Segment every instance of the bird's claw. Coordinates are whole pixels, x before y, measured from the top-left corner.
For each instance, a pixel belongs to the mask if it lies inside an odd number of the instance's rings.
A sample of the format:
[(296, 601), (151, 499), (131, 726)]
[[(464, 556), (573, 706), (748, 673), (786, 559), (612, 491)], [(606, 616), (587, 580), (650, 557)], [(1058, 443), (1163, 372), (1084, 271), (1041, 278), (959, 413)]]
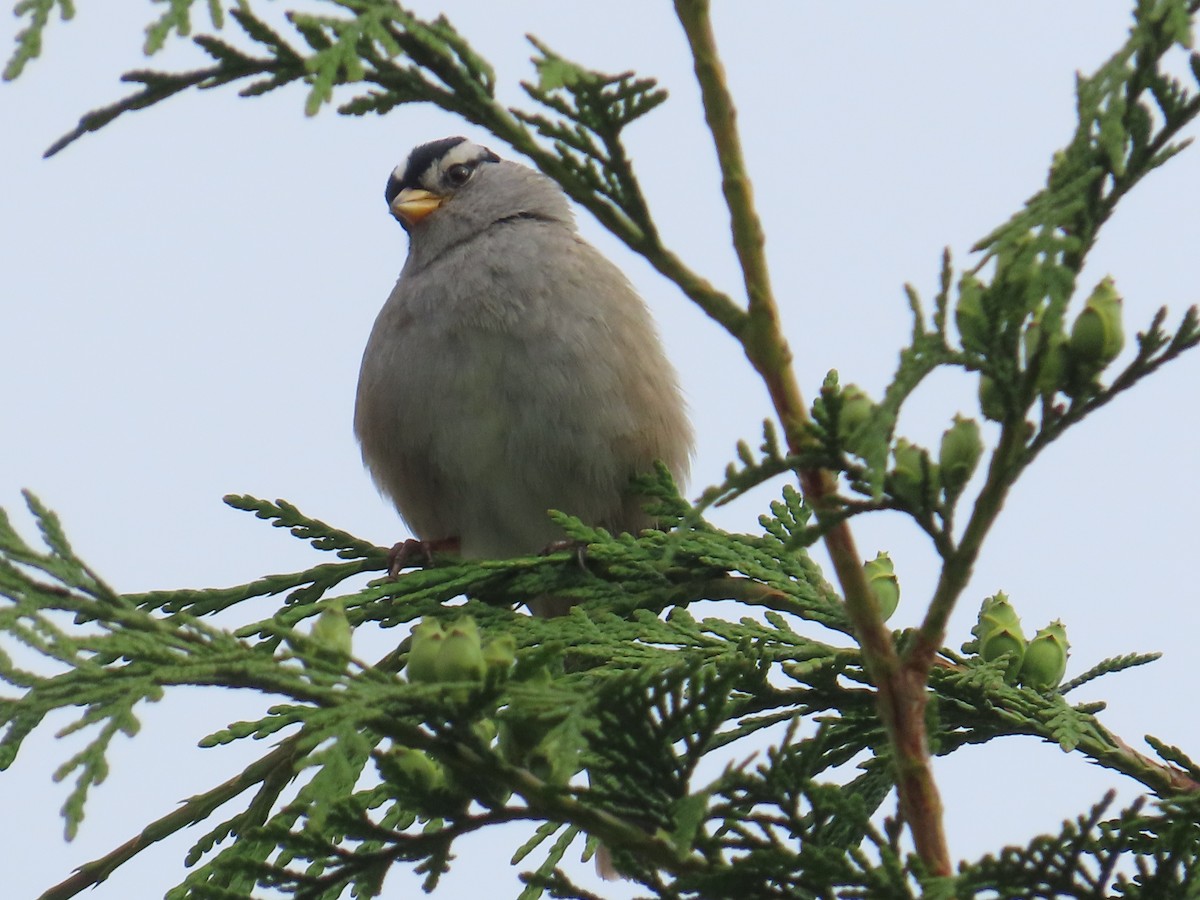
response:
[(586, 561), (587, 557), (587, 543), (565, 538), (550, 543), (543, 550), (541, 555), (550, 555), (554, 553), (565, 551), (573, 551), (578, 565), (581, 570), (587, 571)]
[(388, 573), (390, 578), (396, 578), (404, 568), (427, 568), (433, 565), (433, 556), (435, 552), (455, 552), (459, 550), (460, 542), (458, 538), (446, 538), (434, 540), (421, 540), (410, 538), (396, 544), (388, 552)]

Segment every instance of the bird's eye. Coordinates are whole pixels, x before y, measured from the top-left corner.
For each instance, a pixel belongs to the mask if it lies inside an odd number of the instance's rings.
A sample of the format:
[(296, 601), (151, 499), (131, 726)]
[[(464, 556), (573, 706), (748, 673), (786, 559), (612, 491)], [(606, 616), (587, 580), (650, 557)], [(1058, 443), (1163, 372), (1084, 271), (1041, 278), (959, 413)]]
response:
[(446, 170), (445, 177), (448, 183), (456, 187), (463, 185), (470, 177), (472, 173), (472, 167), (462, 164), (456, 164), (451, 166)]

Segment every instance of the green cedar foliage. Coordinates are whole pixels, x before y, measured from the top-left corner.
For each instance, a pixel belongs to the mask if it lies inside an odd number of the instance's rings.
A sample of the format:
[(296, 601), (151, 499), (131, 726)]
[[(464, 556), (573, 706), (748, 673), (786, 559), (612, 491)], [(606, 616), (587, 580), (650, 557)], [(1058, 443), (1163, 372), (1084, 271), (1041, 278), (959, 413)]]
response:
[[(278, 885), (301, 896), (337, 897), (347, 884), (370, 897), (393, 863), (414, 864), (432, 886), (449, 864), (455, 839), (492, 824), (529, 818), (546, 823), (517, 856), (534, 864), (527, 897), (546, 887), (566, 896), (581, 896), (555, 864), (590, 833), (611, 846), (619, 866), (660, 896), (726, 896), (732, 885), (759, 885), (762, 896), (817, 896), (826, 888), (866, 890), (869, 896), (916, 897), (922, 869), (870, 822), (892, 786), (886, 738), (838, 603), (804, 554), (779, 537), (797, 526), (784, 500), (759, 536), (725, 534), (701, 521), (683, 530), (614, 537), (564, 517), (572, 537), (589, 543), (585, 568), (572, 553), (488, 563), (441, 565), (346, 592), (339, 585), (359, 572), (384, 569), (387, 555), (283, 504), (230, 496), (229, 503), (286, 528), (325, 552), (353, 558), (228, 589), (119, 596), (74, 555), (54, 515), (29, 498), (45, 547), (32, 546), (1, 522), (0, 629), (67, 669), (52, 677), (16, 669), (5, 656), (0, 674), (21, 696), (0, 704), (5, 729), (0, 762), (11, 764), (23, 738), (56, 709), (74, 716), (66, 730), (94, 735), (85, 749), (59, 769), (75, 785), (63, 812), (70, 832), (82, 821), (87, 792), (106, 772), (105, 753), (113, 736), (137, 731), (136, 706), (181, 685), (217, 685), (281, 697), (259, 720), (235, 723), (203, 740), (204, 747), (281, 735), (283, 741), (251, 768), (146, 829), (146, 844), (204, 817), (223, 802), (250, 788), (244, 807), (197, 838), (188, 860), (198, 864), (172, 896), (244, 896), (255, 885)], [(1197, 768), (1177, 749), (1156, 743), (1162, 764), (1138, 756), (1106, 731), (1091, 708), (1006, 683), (1002, 666), (949, 652), (935, 674), (938, 754), (1003, 735), (1035, 735), (1127, 774), (1167, 797)], [(468, 612), (485, 635), (515, 638), (515, 663), (470, 684), (429, 684), (404, 677), (412, 638), (379, 663), (334, 659), (298, 625), (321, 616), (334, 597), (352, 625), (402, 626), (420, 618), (451, 622)], [(1074, 835), (1075, 854), (1055, 861), (1062, 879), (1080, 878), (1070, 866), (1100, 854), (1140, 854), (1158, 870), (1144, 835), (1118, 819)], [(205, 625), (204, 614), (251, 598), (283, 594), (276, 614), (230, 633)], [(961, 885), (985, 885), (1005, 871), (1020, 886), (1021, 866), (1044, 878), (1046, 850), (1036, 843), (1025, 856), (965, 865)], [(580, 597), (582, 604), (562, 620), (536, 620), (508, 608), (521, 596), (551, 591)], [(739, 592), (760, 617), (697, 620), (686, 610), (690, 601)], [(1166, 813), (1136, 818), (1171, 834), (1180, 854), (1189, 847)], [(1104, 662), (1075, 683), (1152, 660), (1132, 656)], [(763, 758), (747, 761), (739, 741), (769, 735), (773, 746)], [(696, 769), (709, 753), (731, 762), (712, 780), (697, 781)], [(652, 486), (679, 513), (690, 513), (662, 471)], [(465, 592), (475, 599), (447, 609), (443, 602)], [(285, 804), (278, 799), (294, 780), (302, 786)], [(586, 768), (589, 784), (571, 777)]]
[[(1137, 182), (1184, 147), (1183, 131), (1200, 111), (1200, 94), (1161, 68), (1168, 52), (1190, 49), (1198, 0), (1138, 0), (1128, 42), (1092, 76), (1079, 78), (1076, 132), (1054, 159), (1044, 188), (976, 246), (978, 260), (960, 271), (947, 254), (931, 311), (910, 287), (913, 326), (893, 381), (876, 401), (831, 375), (797, 428), (777, 403), (787, 440), (768, 422), (760, 449), (742, 442), (723, 482), (688, 504), (662, 468), (639, 482), (662, 530), (615, 536), (563, 515), (557, 521), (587, 552), (467, 563), (446, 556), (394, 580), (383, 576), (388, 553), (279, 502), (229, 496), (227, 502), (295, 535), (325, 557), (302, 572), (268, 576), (235, 588), (120, 594), (74, 554), (55, 515), (27, 496), (41, 539), (31, 543), (0, 514), (0, 633), (46, 660), (44, 668), (25, 671), (0, 649), (0, 769), (10, 766), (25, 740), (53, 712), (90, 739), (56, 774), (73, 785), (63, 812), (69, 836), (80, 826), (90, 789), (106, 776), (111, 739), (138, 731), (137, 707), (187, 685), (256, 691), (276, 698), (263, 716), (208, 735), (204, 747), (270, 737), (279, 742), (256, 763), (145, 828), (140, 840), (86, 866), (45, 896), (72, 897), (153, 842), (201, 822), (185, 878), (168, 897), (243, 897), (270, 886), (297, 897), (375, 896), (393, 865), (412, 866), (434, 888), (462, 836), (511, 821), (532, 823), (513, 861), (526, 869), (523, 897), (590, 897), (559, 866), (568, 853), (593, 853), (601, 842), (618, 867), (652, 897), (1187, 897), (1198, 880), (1200, 767), (1178, 748), (1152, 737), (1153, 758), (1135, 751), (1101, 724), (1102, 704), (1072, 705), (1065, 694), (1089, 680), (1153, 661), (1153, 653), (1105, 659), (1065, 685), (1023, 686), (1009, 655), (979, 653), (987, 628), (961, 654), (943, 647), (925, 670), (929, 703), (921, 728), (935, 756), (1007, 735), (1032, 735), (1136, 780), (1157, 798), (1115, 811), (1107, 799), (1053, 835), (939, 872), (901, 843), (906, 823), (879, 815), (909, 760), (876, 706), (879, 658), (805, 549), (869, 511), (902, 510), (930, 537), (945, 566), (925, 624), (916, 632), (887, 634), (898, 659), (939, 631), (962, 591), (971, 564), (1017, 477), (1061, 433), (1200, 341), (1195, 309), (1168, 329), (1165, 309), (1136, 334), (1132, 360), (1109, 371), (1124, 342), (1120, 297), (1111, 279), (1083, 287), (1083, 313), (1068, 321), (1080, 271), (1102, 225)], [(341, 114), (387, 113), (406, 103), (431, 102), (491, 132), (530, 159), (740, 341), (766, 378), (787, 368), (763, 349), (762, 294), (744, 306), (713, 288), (661, 242), (622, 142), (622, 129), (667, 98), (650, 78), (585, 70), (537, 41), (529, 110), (498, 104), (493, 71), (444, 17), (425, 22), (390, 0), (327, 0), (328, 13), (261, 17), (249, 2), (167, 0), (147, 30), (146, 53), (194, 32), (196, 10), (210, 28), (192, 37), (212, 63), (192, 72), (129, 71), (135, 93), (84, 118), (48, 152), (186, 89), (237, 85), (244, 97), (303, 83), (310, 115), (339, 98)], [(982, 448), (972, 416), (947, 417), (947, 438), (932, 452), (894, 434), (903, 403), (927, 376), (949, 366), (978, 378), (981, 415), (1002, 425), (996, 446)], [(753, 534), (727, 534), (704, 519), (706, 510), (788, 472), (810, 488), (819, 469), (836, 485), (817, 502), (786, 485)], [(723, 166), (740, 178), (732, 118), (721, 110), (722, 75), (706, 56), (703, 1), (679, 0)], [(68, 0), (19, 0), (14, 9), (24, 22), (4, 78), (14, 78), (41, 53), (53, 13), (72, 18)], [(351, 632), (365, 622), (397, 631), (396, 649), (378, 661), (355, 658)], [(210, 615), (273, 596), (273, 614), (230, 631), (208, 624)], [(544, 593), (579, 600), (568, 617), (539, 621), (516, 611), (523, 599)], [(699, 600), (732, 598), (746, 610), (743, 619), (696, 618), (688, 608)], [(757, 225), (747, 199), (729, 196), (739, 249)], [(970, 507), (959, 503), (976, 464), (986, 473)], [(347, 583), (364, 573), (380, 576), (362, 588)]]

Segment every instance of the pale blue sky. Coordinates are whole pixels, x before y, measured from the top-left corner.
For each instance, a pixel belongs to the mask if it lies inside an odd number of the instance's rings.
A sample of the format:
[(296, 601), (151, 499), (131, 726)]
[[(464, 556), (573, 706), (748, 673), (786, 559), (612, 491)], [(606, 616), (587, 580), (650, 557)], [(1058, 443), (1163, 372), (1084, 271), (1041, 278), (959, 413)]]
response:
[[(59, 512), (80, 554), (120, 590), (228, 584), (313, 563), (307, 546), (219, 502), (228, 491), (287, 498), (309, 513), (384, 545), (403, 536), (398, 519), (363, 474), (349, 424), (358, 362), (367, 333), (404, 260), (405, 238), (382, 202), (385, 179), (413, 145), (458, 132), (508, 150), (445, 114), (423, 107), (399, 108), (383, 119), (304, 118), (299, 89), (241, 101), (229, 90), (187, 95), (119, 121), (46, 162), (39, 154), (83, 112), (120, 96), (119, 72), (138, 67), (147, 4), (81, 5), (77, 21), (50, 29), (45, 54), (18, 83), (0, 86), (0, 196), (5, 197), (0, 283), (6, 344), (0, 367), (8, 411), (0, 453), (0, 504), (13, 510), (26, 486)], [(718, 4), (717, 24), (768, 238), (768, 251), (804, 391), (811, 398), (829, 367), (876, 394), (888, 380), (909, 324), (901, 286), (907, 280), (931, 297), (944, 244), (964, 260), (968, 248), (1041, 186), (1050, 156), (1072, 133), (1074, 70), (1091, 71), (1122, 43), (1131, 1)], [(1005, 588), (1031, 629), (1059, 616), (1067, 622), (1073, 653), (1068, 676), (1119, 652), (1165, 650), (1164, 661), (1081, 689), (1078, 699), (1110, 699), (1104, 722), (1135, 746), (1147, 731), (1200, 754), (1200, 727), (1179, 698), (1195, 684), (1197, 454), (1197, 356), (1174, 364), (1051, 448), (1017, 488), (978, 566), (968, 604), (953, 618), (950, 645), (965, 640), (981, 597)], [(443, 9), (497, 69), (504, 98), (521, 103), (531, 31), (568, 57), (611, 72), (629, 69), (660, 78), (672, 100), (629, 131), (629, 146), (667, 242), (703, 274), (731, 292), (739, 288), (713, 160), (680, 30), (666, 1), (605, 3), (413, 3), (426, 16)], [(79, 839), (64, 845), (57, 810), (67, 794), (49, 775), (67, 751), (53, 745), (50, 721), (0, 780), (0, 806), (9, 824), (0, 857), (8, 897), (30, 898), (267, 749), (259, 745), (199, 752), (197, 739), (261, 706), (259, 698), (190, 690), (145, 710), (141, 736), (117, 742), (110, 781), (95, 791)], [(1132, 798), (1133, 784), (1031, 739), (1009, 739), (939, 761), (954, 855), (970, 857), (1057, 827), (1115, 785)], [(1123, 293), (1130, 335), (1164, 303), (1177, 315), (1198, 299), (1200, 151), (1190, 150), (1140, 186), (1109, 225), (1086, 271), (1085, 286), (1111, 272)], [(718, 480), (738, 438), (756, 439), (769, 405), (736, 347), (644, 263), (632, 257), (583, 213), (582, 231), (625, 269), (652, 305), (689, 396), (700, 440), (691, 493)], [(892, 514), (855, 525), (863, 555), (890, 548), (905, 592), (895, 624), (916, 622), (936, 573), (932, 549), (907, 521)], [(514, 896), (513, 838), (467, 842), (442, 897)], [(88, 897), (156, 897), (179, 880), (189, 835), (155, 848)], [(932, 446), (957, 410), (976, 415), (969, 381), (944, 375), (918, 393), (900, 431)], [(775, 486), (718, 513), (722, 526), (750, 531)], [(198, 64), (185, 49), (152, 62), (165, 68)], [(397, 872), (384, 896), (408, 896), (411, 879)], [(15, 19), (0, 19), (0, 49), (10, 45)]]

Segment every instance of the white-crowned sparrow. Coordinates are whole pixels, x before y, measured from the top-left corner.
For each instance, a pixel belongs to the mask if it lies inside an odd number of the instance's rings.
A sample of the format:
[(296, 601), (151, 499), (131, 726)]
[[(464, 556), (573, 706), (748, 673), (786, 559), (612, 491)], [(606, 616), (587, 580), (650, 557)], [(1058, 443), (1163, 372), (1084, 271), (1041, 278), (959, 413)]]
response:
[[(546, 514), (554, 508), (615, 531), (636, 531), (650, 524), (630, 488), (630, 478), (662, 460), (680, 482), (687, 474), (693, 439), (674, 371), (666, 357), (646, 306), (620, 271), (578, 235), (566, 197), (553, 180), (458, 136), (421, 145), (393, 172), (385, 191), (389, 208), (410, 236), (409, 255), (396, 285), (377, 318), (363, 355), (354, 425), (368, 470), (419, 539), (433, 545), (456, 545), (467, 558), (498, 558), (537, 552), (564, 536)], [(534, 603), (535, 612), (551, 615), (564, 607)]]

